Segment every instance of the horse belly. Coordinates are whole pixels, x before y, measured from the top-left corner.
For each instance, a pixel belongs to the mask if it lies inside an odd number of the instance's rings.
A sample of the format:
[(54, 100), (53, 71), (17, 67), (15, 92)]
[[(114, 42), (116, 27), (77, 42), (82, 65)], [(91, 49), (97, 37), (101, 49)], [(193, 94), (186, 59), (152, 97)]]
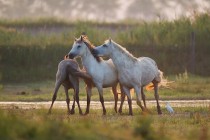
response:
[(121, 84), (127, 87), (132, 88), (133, 87), (134, 79), (135, 78), (131, 78), (133, 77), (128, 74), (124, 73), (119, 73), (118, 77)]
[(73, 88), (73, 85), (69, 80), (65, 80), (62, 84), (63, 86), (69, 89)]
[(103, 87), (110, 87), (117, 83), (118, 81), (117, 74), (114, 74), (110, 75), (105, 75), (103, 81)]
[(146, 85), (153, 81), (158, 74), (158, 69), (154, 67), (150, 67), (152, 68), (148, 67), (145, 71), (142, 72), (142, 76), (141, 81), (142, 85)]
[(110, 87), (117, 83), (118, 82), (117, 71), (114, 66), (110, 64), (106, 64), (105, 66), (104, 64), (103, 79), (103, 87)]
[(147, 85), (153, 81), (154, 79), (154, 77), (152, 76), (148, 77), (144, 77), (146, 78), (142, 77), (141, 82), (142, 87), (143, 86)]

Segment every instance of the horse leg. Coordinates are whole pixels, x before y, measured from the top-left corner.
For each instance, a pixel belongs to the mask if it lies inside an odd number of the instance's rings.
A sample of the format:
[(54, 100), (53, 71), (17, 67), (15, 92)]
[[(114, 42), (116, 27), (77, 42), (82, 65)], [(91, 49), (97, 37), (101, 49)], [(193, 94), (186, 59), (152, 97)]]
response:
[(87, 105), (85, 115), (89, 114), (90, 103), (92, 91), (92, 86), (91, 85), (87, 85), (86, 87), (87, 99)]
[(114, 108), (116, 113), (117, 113), (117, 107), (118, 97), (117, 88), (117, 84), (113, 86), (112, 89), (113, 95), (114, 93), (115, 104)]
[(75, 112), (74, 108), (75, 110), (75, 102), (76, 100), (79, 110), (79, 112), (82, 116), (82, 112), (79, 102), (79, 79), (73, 76), (69, 75), (69, 79), (71, 82), (73, 86), (74, 90), (74, 101), (72, 107), (71, 114), (74, 114)]
[(80, 106), (79, 99), (79, 89), (76, 88), (74, 91), (74, 102), (72, 106), (71, 114), (74, 114), (75, 112), (74, 108), (75, 110), (75, 102), (76, 100), (78, 107), (80, 116), (81, 115), (83, 114)]
[(118, 111), (121, 115), (122, 112), (122, 109), (125, 98), (125, 94), (122, 88), (122, 85), (120, 83), (121, 96), (121, 102), (120, 107)]
[(75, 94), (75, 88), (74, 90), (73, 101), (72, 108), (70, 112), (70, 114), (75, 114), (75, 103), (76, 99)]
[(79, 84), (76, 88), (75, 92), (76, 96), (76, 100), (79, 110), (79, 114), (82, 115), (83, 114), (80, 106), (79, 99)]
[(157, 104), (157, 110), (159, 115), (163, 113), (162, 112), (159, 104), (159, 100), (158, 87), (158, 82), (154, 80), (153, 79), (154, 88), (154, 92), (156, 93), (154, 93)]
[(57, 97), (57, 93), (60, 86), (62, 82), (61, 81), (57, 81), (56, 79), (56, 82), (54, 92), (52, 99), (52, 102), (48, 112), (48, 114), (51, 114), (51, 112), (54, 102), (55, 101)]
[(145, 99), (146, 99), (143, 89), (143, 87), (141, 87), (141, 93), (143, 102), (144, 104), (145, 109), (146, 107), (146, 103)]
[(137, 105), (139, 105), (143, 112), (145, 110), (141, 103), (141, 91), (139, 87), (137, 86), (135, 87), (134, 88), (134, 89), (136, 93), (137, 101)]
[(68, 114), (70, 114), (70, 107), (69, 106), (70, 100), (68, 92), (68, 88), (64, 86), (64, 88), (66, 96), (67, 110)]
[(129, 108), (129, 115), (133, 115), (132, 106), (132, 101), (130, 93), (130, 89), (124, 86), (122, 87), (124, 92), (127, 96)]
[(103, 89), (102, 86), (97, 86), (98, 92), (99, 92), (100, 100), (100, 101), (102, 105), (103, 111), (103, 115), (106, 115), (106, 111), (104, 103), (103, 93)]

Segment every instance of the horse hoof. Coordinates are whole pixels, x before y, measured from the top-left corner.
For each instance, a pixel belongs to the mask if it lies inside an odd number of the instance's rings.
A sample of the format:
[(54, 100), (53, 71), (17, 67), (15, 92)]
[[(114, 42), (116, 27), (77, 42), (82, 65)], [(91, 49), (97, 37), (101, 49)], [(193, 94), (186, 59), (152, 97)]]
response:
[(129, 116), (133, 116), (133, 113), (129, 113)]
[(122, 115), (123, 114), (122, 111), (118, 111), (118, 114)]
[(161, 107), (157, 107), (158, 114), (161, 115), (162, 113), (161, 109), (159, 108)]
[(86, 113), (84, 114), (82, 115), (85, 116), (86, 116), (90, 113)]
[(103, 112), (104, 117), (106, 114), (106, 112)]
[(157, 110), (159, 115), (163, 114), (162, 113), (160, 106), (157, 106)]
[(71, 109), (70, 114), (75, 114), (75, 112), (76, 111), (72, 110)]
[(143, 113), (146, 109), (147, 108), (141, 107), (141, 111), (142, 109)]
[(47, 111), (49, 112), (46, 114), (51, 115), (51, 111)]
[(80, 111), (79, 114), (82, 115), (84, 114)]
[(129, 111), (129, 116), (133, 116), (133, 112), (131, 111)]
[(118, 112), (118, 114), (122, 115), (123, 113), (122, 112)]
[(162, 111), (158, 111), (158, 115), (162, 115)]
[(147, 114), (151, 114), (151, 111), (146, 108), (144, 108), (143, 113)]
[(84, 115), (88, 115), (90, 113), (86, 111), (84, 114)]

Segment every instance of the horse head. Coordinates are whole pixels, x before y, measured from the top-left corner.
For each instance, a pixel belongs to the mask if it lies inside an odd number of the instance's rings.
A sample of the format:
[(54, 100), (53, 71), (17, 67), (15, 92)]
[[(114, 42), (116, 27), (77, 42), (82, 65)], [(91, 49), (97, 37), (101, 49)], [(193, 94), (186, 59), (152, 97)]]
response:
[(72, 59), (77, 56), (81, 56), (84, 55), (84, 54), (86, 50), (86, 45), (83, 40), (83, 36), (81, 35), (77, 40), (76, 37), (72, 46), (72, 48), (68, 54), (70, 59)]
[(99, 57), (94, 54), (93, 49), (96, 47), (92, 45), (92, 44), (88, 39), (87, 35), (83, 34), (78, 38), (80, 39), (75, 39), (74, 43), (71, 50), (68, 55), (70, 56), (68, 57), (72, 59), (77, 56), (82, 56), (86, 54), (89, 49), (90, 52), (97, 61), (99, 62), (102, 60)]
[(99, 46), (95, 47), (93, 51), (95, 55), (100, 56), (108, 56), (109, 57), (111, 53), (112, 49), (111, 48), (113, 44), (112, 42), (113, 42), (111, 38), (109, 38), (109, 39), (105, 41), (105, 43)]

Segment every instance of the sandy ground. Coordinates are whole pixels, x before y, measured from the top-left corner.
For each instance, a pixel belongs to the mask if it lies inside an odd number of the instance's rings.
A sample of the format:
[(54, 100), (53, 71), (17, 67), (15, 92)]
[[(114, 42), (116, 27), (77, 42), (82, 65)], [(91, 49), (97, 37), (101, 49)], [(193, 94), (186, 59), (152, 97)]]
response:
[[(46, 101), (48, 102), (0, 102), (0, 108), (7, 109), (7, 108), (22, 109), (34, 109), (45, 108), (49, 108), (51, 101)], [(210, 107), (210, 100), (171, 100), (167, 101), (160, 101), (160, 103), (161, 107), (165, 107), (167, 102), (169, 102), (172, 107)], [(55, 101), (53, 108), (66, 108), (66, 102), (64, 101)], [(101, 109), (101, 103), (98, 101), (91, 101), (91, 105), (90, 108), (93, 109)], [(147, 107), (150, 108), (156, 106), (156, 101), (154, 100), (153, 100), (145, 102), (147, 103)], [(105, 102), (105, 107), (108, 108), (113, 108), (114, 106), (114, 102), (112, 101), (108, 101), (110, 102)], [(86, 101), (80, 101), (80, 104), (82, 108), (86, 108)], [(138, 107), (135, 100), (134, 102), (133, 100), (133, 108), (137, 108)], [(128, 109), (128, 106), (127, 101), (125, 101), (123, 107)], [(120, 101), (119, 100), (118, 103), (118, 107), (120, 103)], [(71, 103), (72, 105), (72, 102)]]

